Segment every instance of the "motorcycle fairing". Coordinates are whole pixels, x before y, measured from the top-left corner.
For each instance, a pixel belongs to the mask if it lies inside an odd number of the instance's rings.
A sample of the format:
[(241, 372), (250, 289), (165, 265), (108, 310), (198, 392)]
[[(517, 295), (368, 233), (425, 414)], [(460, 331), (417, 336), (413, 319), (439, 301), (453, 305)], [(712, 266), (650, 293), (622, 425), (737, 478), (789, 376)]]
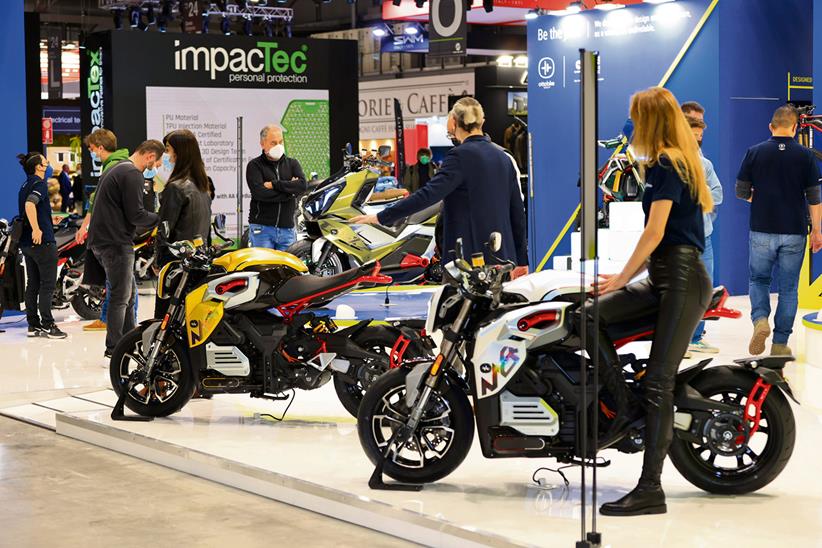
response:
[[(565, 312), (571, 303), (549, 302), (520, 308), (507, 313), (483, 327), (477, 333), (474, 354), (472, 360), (477, 387), (477, 398), (482, 399), (493, 396), (502, 390), (525, 362), (529, 348), (536, 348), (559, 340), (568, 336), (569, 332), (565, 320)], [(558, 312), (558, 320), (545, 329), (532, 328), (522, 332), (518, 326), (520, 320), (537, 312)]]
[(221, 321), (224, 313), (224, 302), (207, 299), (209, 284), (203, 284), (192, 291), (185, 297), (186, 331), (187, 329), (189, 347), (194, 348), (202, 344), (209, 338)]
[(287, 266), (301, 273), (309, 272), (306, 265), (296, 257), (288, 253), (265, 248), (246, 248), (228, 253), (219, 257), (213, 261), (214, 265), (224, 268), (227, 273), (241, 271), (255, 267), (266, 266)]

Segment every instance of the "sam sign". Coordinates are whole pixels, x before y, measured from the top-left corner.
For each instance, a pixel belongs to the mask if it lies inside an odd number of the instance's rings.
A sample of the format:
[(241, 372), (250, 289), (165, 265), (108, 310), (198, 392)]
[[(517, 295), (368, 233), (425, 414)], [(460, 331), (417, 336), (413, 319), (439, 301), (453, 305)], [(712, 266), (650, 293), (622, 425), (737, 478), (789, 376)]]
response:
[(53, 122), (52, 118), (44, 117), (41, 124), (42, 134), (42, 143), (49, 145), (53, 143)]

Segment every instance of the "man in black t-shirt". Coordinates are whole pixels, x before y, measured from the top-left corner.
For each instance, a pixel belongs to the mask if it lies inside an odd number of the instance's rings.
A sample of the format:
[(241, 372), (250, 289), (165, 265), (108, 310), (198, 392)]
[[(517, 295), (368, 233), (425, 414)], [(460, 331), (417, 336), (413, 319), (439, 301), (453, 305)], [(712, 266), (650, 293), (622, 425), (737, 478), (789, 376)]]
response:
[(751, 203), (750, 230), (750, 297), (754, 330), (749, 346), (750, 354), (762, 354), (771, 331), (769, 320), (771, 310), (769, 294), (774, 267), (778, 265), (778, 281), (779, 300), (775, 318), (771, 355), (792, 355), (787, 343), (792, 331), (798, 305), (798, 290), (799, 276), (804, 257), (810, 219), (812, 252), (817, 253), (822, 247), (822, 199), (820, 195), (820, 172), (813, 152), (795, 141), (798, 119), (797, 111), (789, 104), (776, 109), (770, 124), (772, 138), (749, 149), (740, 168), (736, 184), (736, 196)]

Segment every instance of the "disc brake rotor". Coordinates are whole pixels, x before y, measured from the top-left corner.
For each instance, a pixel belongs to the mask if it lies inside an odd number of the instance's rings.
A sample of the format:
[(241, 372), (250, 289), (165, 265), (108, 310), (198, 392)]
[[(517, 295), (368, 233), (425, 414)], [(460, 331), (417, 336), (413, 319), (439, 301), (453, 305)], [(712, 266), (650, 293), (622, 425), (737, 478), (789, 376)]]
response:
[(750, 427), (743, 417), (735, 414), (727, 413), (721, 413), (709, 419), (706, 423), (704, 429), (704, 434), (708, 447), (717, 455), (729, 457), (737, 456), (745, 453), (750, 435)]

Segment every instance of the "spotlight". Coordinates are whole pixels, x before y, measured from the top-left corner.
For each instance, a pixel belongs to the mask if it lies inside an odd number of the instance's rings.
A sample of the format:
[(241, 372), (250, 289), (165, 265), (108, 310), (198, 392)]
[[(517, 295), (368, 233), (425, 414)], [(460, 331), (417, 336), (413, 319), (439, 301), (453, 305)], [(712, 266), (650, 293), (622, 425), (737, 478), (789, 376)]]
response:
[(244, 17), (243, 26), (243, 33), (247, 36), (252, 36), (253, 34), (253, 23), (250, 17)]
[(372, 35), (378, 38), (381, 38), (387, 35), (388, 33), (386, 29), (382, 26), (380, 26), (372, 28)]
[(158, 18), (157, 21), (157, 28), (159, 32), (166, 32), (167, 28), (167, 20), (165, 16), (161, 14)]
[(539, 15), (538, 10), (534, 9), (527, 11), (524, 17), (527, 20), (532, 20), (536, 19)]
[(577, 0), (578, 1), (571, 2), (564, 12), (567, 14), (573, 14), (581, 12), (583, 7), (581, 2)]
[(489, 13), (493, 11), (493, 0), (483, 0), (483, 7), (485, 11)]
[(222, 19), (220, 28), (224, 35), (230, 35), (231, 33), (231, 24), (229, 19), (226, 15)]
[(149, 26), (155, 25), (157, 21), (155, 16), (154, 7), (153, 5), (148, 5), (147, 8), (147, 14), (146, 19)]
[(395, 6), (399, 7), (401, 4), (401, 0), (392, 0), (392, 4)]
[(113, 20), (115, 28), (115, 29), (119, 30), (123, 28), (122, 19), (122, 11), (120, 10), (113, 10)]
[(415, 4), (417, 8), (423, 8), (424, 4), (425, 4), (425, 0), (415, 0)]
[(608, 3), (603, 3), (594, 5), (595, 9), (602, 11), (610, 11), (624, 8), (626, 5), (618, 3), (613, 3), (609, 0)]
[(292, 36), (292, 25), (291, 21), (287, 21), (285, 25), (285, 29), (286, 37), (291, 38)]
[(239, 10), (242, 11), (246, 10), (248, 6), (247, 5), (247, 0), (235, 0), (235, 2)]
[(404, 28), (404, 33), (408, 35), (415, 35), (419, 34), (419, 28), (414, 24), (410, 24)]
[(217, 8), (220, 12), (224, 12), (227, 11), (227, 5), (226, 0), (217, 0), (215, 3), (217, 7)]
[(528, 64), (528, 60), (527, 55), (517, 55), (513, 60), (513, 66), (517, 68), (527, 68)]
[[(206, 35), (209, 31), (209, 18), (208, 13), (204, 13), (203, 15), (202, 13), (202, 33)], [(185, 30), (185, 25), (181, 20), (181, 26), (183, 29), (184, 32)]]
[(140, 25), (142, 17), (141, 16), (141, 11), (139, 7), (131, 7), (129, 10), (130, 28), (138, 28)]
[(270, 18), (265, 18), (263, 25), (263, 32), (266, 37), (270, 38), (274, 36), (273, 22)]

